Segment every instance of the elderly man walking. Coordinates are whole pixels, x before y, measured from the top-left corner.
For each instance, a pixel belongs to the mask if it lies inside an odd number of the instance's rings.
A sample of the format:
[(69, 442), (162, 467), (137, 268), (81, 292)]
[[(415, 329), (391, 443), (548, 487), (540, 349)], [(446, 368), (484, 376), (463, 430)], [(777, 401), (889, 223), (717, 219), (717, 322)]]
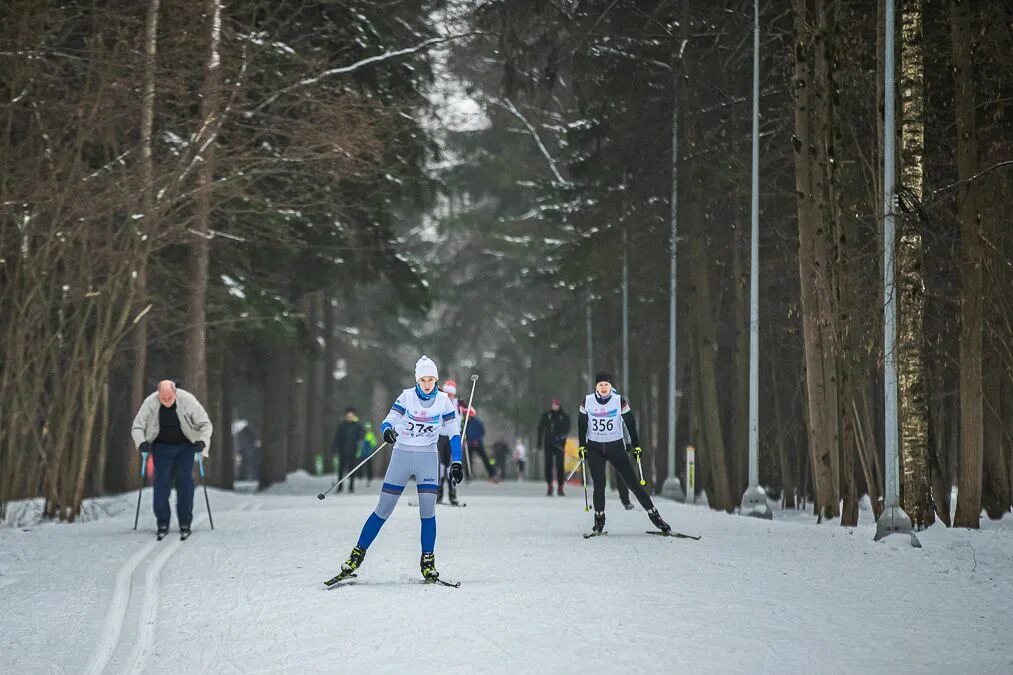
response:
[(177, 518), (182, 540), (188, 539), (191, 531), (194, 487), (193, 474), (194, 456), (198, 451), (207, 459), (212, 431), (212, 424), (205, 410), (195, 396), (177, 387), (172, 380), (159, 381), (157, 391), (146, 398), (135, 416), (131, 430), (133, 441), (140, 452), (151, 452), (154, 462), (154, 512), (157, 524), (157, 539), (161, 540), (168, 534), (171, 515), (169, 503), (170, 481), (175, 469), (177, 498)]

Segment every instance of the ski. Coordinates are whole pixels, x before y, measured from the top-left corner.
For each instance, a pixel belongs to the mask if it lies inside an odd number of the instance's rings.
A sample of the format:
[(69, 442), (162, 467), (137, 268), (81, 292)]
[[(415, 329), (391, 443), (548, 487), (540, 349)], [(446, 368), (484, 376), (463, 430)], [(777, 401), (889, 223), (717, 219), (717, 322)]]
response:
[(660, 531), (646, 531), (647, 534), (652, 535), (685, 539), (695, 540), (700, 540), (701, 536), (688, 535), (680, 532), (672, 531), (667, 533)]
[(594, 537), (607, 535), (609, 533), (606, 531), (599, 532), (593, 531), (592, 532), (582, 534), (583, 538), (588, 539)]
[(448, 587), (454, 588), (458, 588), (461, 586), (461, 582), (452, 583), (438, 578), (433, 579), (423, 579), (421, 583), (428, 585), (437, 584)]
[(339, 574), (324, 582), (323, 584), (329, 588), (334, 586), (345, 579), (358, 577), (355, 573), (347, 573), (343, 571), (339, 573)]

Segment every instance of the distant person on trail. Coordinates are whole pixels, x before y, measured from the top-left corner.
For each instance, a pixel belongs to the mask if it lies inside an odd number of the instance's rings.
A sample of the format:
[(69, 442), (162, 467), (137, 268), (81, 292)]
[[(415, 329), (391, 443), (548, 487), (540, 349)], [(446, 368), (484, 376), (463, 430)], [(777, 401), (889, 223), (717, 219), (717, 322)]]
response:
[[(495, 483), (499, 481), (495, 467), (495, 462), (490, 460), (486, 452), (484, 442), (486, 432), (484, 425), (479, 418), (476, 408), (472, 407), (466, 412), (469, 417), (464, 433), (466, 437), (470, 462), (471, 456), (477, 455), (482, 461), (490, 480)], [(468, 466), (469, 473), (474, 473)]]
[(428, 356), (422, 356), (415, 365), (415, 386), (401, 392), (380, 427), (383, 440), (394, 445), (378, 504), (363, 526), (357, 543), (338, 575), (325, 583), (330, 586), (353, 574), (361, 565), (368, 549), (393, 511), (410, 478), (414, 477), (417, 486), (421, 529), (421, 550), (420, 567), (423, 578), (429, 583), (441, 583), (435, 564), (436, 521), (435, 512), (439, 465), (437, 439), (441, 436), (449, 436), (451, 452), (450, 480), (455, 484), (463, 480), (460, 429), (455, 402), (437, 388), (438, 371), (435, 363)]
[(604, 531), (605, 515), (606, 463), (611, 463), (620, 477), (627, 485), (647, 512), (652, 523), (664, 534), (670, 533), (671, 527), (661, 518), (650, 497), (635, 478), (624, 440), (624, 423), (632, 445), (634, 457), (639, 457), (641, 452), (635, 419), (628, 403), (618, 392), (613, 392), (610, 375), (600, 371), (596, 376), (596, 386), (594, 392), (586, 396), (579, 409), (578, 427), (579, 441), (579, 455), (587, 464), (593, 479), (594, 527), (590, 536), (602, 535)]
[(514, 460), (517, 464), (518, 468), (518, 481), (524, 480), (525, 476), (525, 471), (527, 456), (527, 450), (526, 446), (522, 440), (518, 439), (515, 445), (514, 452)]
[(510, 452), (509, 447), (505, 441), (499, 440), (493, 444), (492, 448), (493, 458), (500, 480), (506, 480), (507, 476), (507, 459)]
[(191, 532), (194, 487), (193, 470), (196, 452), (207, 458), (213, 428), (207, 413), (195, 396), (177, 386), (173, 380), (164, 380), (158, 383), (157, 391), (148, 396), (141, 405), (132, 423), (131, 436), (139, 452), (152, 454), (154, 468), (154, 497), (153, 508), (156, 519), (158, 541), (162, 540), (169, 532), (171, 513), (169, 504), (170, 478), (175, 469), (177, 498), (176, 511), (181, 540), (187, 539)]
[(564, 488), (565, 477), (564, 464), (566, 438), (571, 428), (571, 418), (562, 410), (559, 399), (552, 399), (551, 408), (542, 415), (538, 426), (536, 448), (544, 451), (545, 479), (548, 487), (546, 496), (552, 496), (554, 479), (553, 470), (555, 470), (555, 480), (558, 484), (557, 494), (565, 497)]
[[(349, 407), (346, 411), (344, 419), (338, 425), (330, 450), (331, 455), (337, 459), (337, 474), (339, 478), (343, 476), (355, 466), (355, 459), (360, 449), (360, 444), (365, 435), (364, 429), (360, 423), (355, 408)], [(354, 475), (349, 478), (349, 493), (354, 493)], [(339, 485), (336, 491), (340, 493), (344, 485)]]
[[(364, 437), (360, 444), (360, 450), (358, 456), (360, 462), (371, 455), (378, 445), (378, 441), (373, 429), (371, 422), (367, 421), (363, 424), (364, 430)], [(363, 467), (366, 473), (367, 481), (367, 486), (370, 486), (373, 478), (373, 460), (369, 459)]]

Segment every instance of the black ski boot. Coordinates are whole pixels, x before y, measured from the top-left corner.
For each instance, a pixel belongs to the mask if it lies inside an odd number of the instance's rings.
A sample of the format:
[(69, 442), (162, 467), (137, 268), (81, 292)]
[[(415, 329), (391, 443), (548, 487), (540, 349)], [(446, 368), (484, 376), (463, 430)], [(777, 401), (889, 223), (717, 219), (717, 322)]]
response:
[(169, 527), (167, 526), (163, 527), (159, 526), (157, 530), (156, 537), (159, 542), (168, 535), (169, 531)]
[(420, 561), (420, 567), (422, 575), (427, 582), (435, 582), (440, 577), (435, 567), (435, 558), (434, 553), (422, 553)]
[(671, 532), (671, 526), (664, 521), (658, 511), (656, 507), (647, 512), (652, 523), (663, 533), (667, 535)]
[(626, 511), (627, 510), (633, 510), (635, 509), (634, 505), (630, 502), (626, 502), (622, 504)]
[(180, 538), (182, 542), (189, 538), (191, 534), (191, 530), (190, 526), (180, 526)]
[(597, 534), (602, 534), (604, 530), (605, 520), (605, 512), (595, 512), (594, 517), (594, 525), (592, 531)]
[(342, 572), (345, 574), (350, 574), (358, 569), (362, 563), (366, 552), (366, 550), (356, 546), (352, 551), (348, 559), (345, 563), (342, 564)]

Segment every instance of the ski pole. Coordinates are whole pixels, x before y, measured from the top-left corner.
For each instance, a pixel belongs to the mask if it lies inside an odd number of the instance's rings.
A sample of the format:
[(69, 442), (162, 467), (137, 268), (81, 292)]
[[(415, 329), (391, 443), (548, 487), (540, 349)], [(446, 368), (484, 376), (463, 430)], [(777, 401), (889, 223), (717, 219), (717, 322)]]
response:
[(317, 497), (320, 500), (324, 500), (326, 495), (343, 482), (365, 464), (382, 449), (388, 445), (386, 441), (378, 446), (369, 456), (364, 459), (355, 467), (349, 471), (346, 475), (335, 482), (324, 492), (318, 494)]
[(583, 470), (581, 471), (582, 475), (583, 485), (585, 501), (585, 512), (588, 512), (590, 510), (588, 502), (587, 484), (586, 477), (586, 472)]
[(211, 530), (214, 530), (213, 519), (209, 501), (206, 483), (204, 479), (205, 477), (205, 471), (203, 463), (203, 457), (202, 453), (195, 453), (197, 456), (199, 464), (199, 473), (203, 489), (209, 520)]
[(569, 481), (580, 467), (581, 467), (585, 459), (581, 458), (577, 465), (575, 466), (574, 470), (570, 472), (565, 481), (565, 482), (569, 482)]
[(640, 485), (642, 486), (647, 485), (643, 475), (641, 460), (640, 456), (638, 454), (637, 459), (637, 464), (640, 475)]
[(141, 503), (141, 496), (143, 491), (145, 475), (146, 475), (146, 467), (148, 452), (142, 452), (141, 477), (141, 483), (139, 488), (137, 504), (135, 515), (135, 521), (133, 529), (136, 530), (138, 525), (140, 505)]
[(464, 423), (462, 431), (462, 443), (464, 447), (465, 461), (471, 474), (470, 453), (468, 449), (466, 432), (468, 424), (477, 382), (480, 377), (476, 374), (471, 375), (472, 386), (466, 410)]

